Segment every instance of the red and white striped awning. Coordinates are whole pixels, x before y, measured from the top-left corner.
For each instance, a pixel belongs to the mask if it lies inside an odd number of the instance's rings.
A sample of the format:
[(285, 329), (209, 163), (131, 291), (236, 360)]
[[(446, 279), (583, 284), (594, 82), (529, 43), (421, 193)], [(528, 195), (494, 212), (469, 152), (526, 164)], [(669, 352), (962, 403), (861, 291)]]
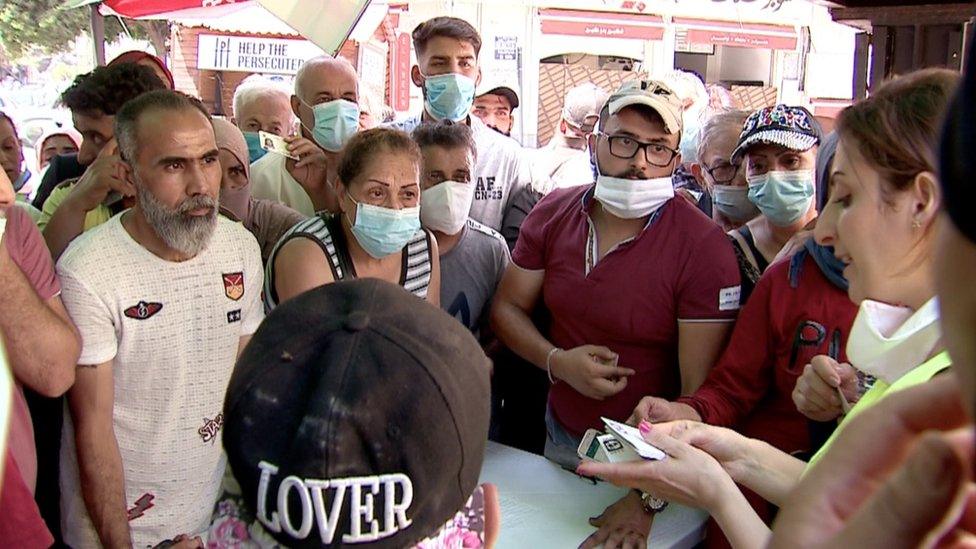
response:
[(540, 9), (541, 33), (546, 34), (648, 40), (661, 40), (664, 35), (664, 20), (660, 15), (560, 9)]
[(675, 17), (672, 21), (677, 33), (689, 44), (703, 44), (770, 49), (795, 50), (798, 42), (798, 36), (795, 28), (791, 26), (759, 23), (751, 23), (728, 21)]

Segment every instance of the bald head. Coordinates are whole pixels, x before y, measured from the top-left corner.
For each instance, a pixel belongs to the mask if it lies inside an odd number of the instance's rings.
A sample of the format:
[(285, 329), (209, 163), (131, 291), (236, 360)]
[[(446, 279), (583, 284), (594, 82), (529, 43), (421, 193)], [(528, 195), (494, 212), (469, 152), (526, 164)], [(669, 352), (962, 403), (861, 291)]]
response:
[(337, 100), (346, 100), (358, 105), (358, 77), (352, 65), (346, 59), (321, 56), (306, 61), (296, 74), (294, 94), (291, 98), (291, 108), (300, 121), (302, 136), (313, 139), (312, 129), (315, 125), (314, 106)]
[(294, 83), (294, 93), (302, 100), (312, 105), (322, 102), (317, 98), (322, 95), (329, 95), (329, 100), (342, 98), (358, 103), (358, 78), (355, 70), (349, 61), (341, 57), (335, 58), (327, 56), (320, 56), (309, 60), (304, 63), (296, 75)]

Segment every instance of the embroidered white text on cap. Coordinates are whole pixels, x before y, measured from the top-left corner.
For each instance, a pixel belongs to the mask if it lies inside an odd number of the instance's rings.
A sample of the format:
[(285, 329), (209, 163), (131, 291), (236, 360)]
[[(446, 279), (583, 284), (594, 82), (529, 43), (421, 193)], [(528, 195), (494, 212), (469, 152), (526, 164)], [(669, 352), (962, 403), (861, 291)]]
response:
[[(257, 499), (257, 518), (269, 531), (277, 533), (282, 532), (296, 539), (305, 539), (311, 532), (313, 524), (317, 524), (322, 544), (331, 544), (336, 532), (338, 520), (344, 505), (348, 502), (350, 523), (348, 533), (341, 536), (344, 543), (361, 543), (374, 541), (391, 536), (408, 527), (413, 522), (405, 514), (413, 500), (413, 489), (411, 479), (402, 473), (334, 479), (303, 479), (293, 475), (287, 477), (280, 482), (274, 503), (278, 509), (269, 518), (267, 512), (268, 487), (272, 476), (278, 473), (278, 467), (263, 460), (258, 464), (261, 471)], [(289, 494), (293, 489), (301, 501), (301, 516), (297, 529), (290, 515), (288, 506)], [(382, 491), (383, 529), (375, 517), (375, 501)], [(333, 490), (329, 513), (325, 510), (326, 498), (323, 492)], [(398, 486), (401, 499), (396, 501)], [(346, 496), (347, 488), (350, 493), (347, 501)]]
[(741, 286), (737, 285), (732, 287), (722, 288), (719, 293), (719, 310), (722, 311), (738, 310), (740, 308)]

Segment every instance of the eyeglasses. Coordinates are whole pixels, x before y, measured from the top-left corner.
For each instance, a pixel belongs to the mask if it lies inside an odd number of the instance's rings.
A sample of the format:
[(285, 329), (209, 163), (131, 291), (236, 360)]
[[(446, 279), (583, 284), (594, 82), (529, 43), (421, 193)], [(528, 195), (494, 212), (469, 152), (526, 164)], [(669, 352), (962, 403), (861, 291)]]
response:
[(640, 149), (643, 149), (646, 161), (650, 164), (657, 167), (668, 167), (679, 151), (671, 148), (659, 143), (642, 143), (630, 137), (624, 136), (611, 136), (604, 133), (598, 133), (608, 140), (610, 154), (619, 158), (629, 159), (634, 157)]
[(720, 161), (714, 166), (710, 168), (705, 163), (700, 164), (713, 180), (717, 184), (726, 184), (730, 182), (735, 178), (739, 171), (741, 164), (735, 165)]

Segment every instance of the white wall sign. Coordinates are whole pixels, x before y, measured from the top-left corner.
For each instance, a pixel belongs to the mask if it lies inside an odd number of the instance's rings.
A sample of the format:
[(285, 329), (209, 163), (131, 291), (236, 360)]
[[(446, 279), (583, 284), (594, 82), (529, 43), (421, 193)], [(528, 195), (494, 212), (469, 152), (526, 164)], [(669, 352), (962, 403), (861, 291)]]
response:
[(295, 74), (304, 62), (313, 57), (324, 55), (324, 51), (309, 41), (301, 40), (277, 39), (240, 36), (208, 35), (202, 33), (198, 38), (198, 49), (197, 68), (201, 69), (272, 74)]

